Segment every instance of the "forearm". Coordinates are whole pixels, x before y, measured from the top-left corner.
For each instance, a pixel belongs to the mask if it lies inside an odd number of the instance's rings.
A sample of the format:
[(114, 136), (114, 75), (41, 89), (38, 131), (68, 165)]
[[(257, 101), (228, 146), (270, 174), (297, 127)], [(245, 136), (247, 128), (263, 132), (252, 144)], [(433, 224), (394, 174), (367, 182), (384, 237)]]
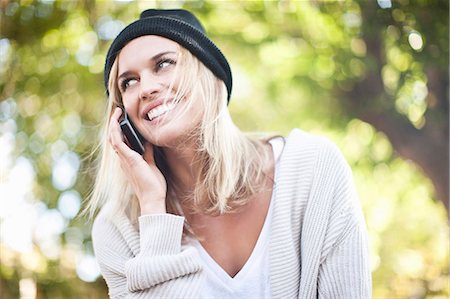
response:
[[(197, 297), (199, 290), (201, 278), (201, 268), (196, 250), (191, 247), (181, 248), (181, 240), (184, 218), (169, 214), (146, 215), (139, 218), (139, 234), (129, 226), (122, 223), (120, 231), (109, 223), (96, 224), (93, 232), (94, 244), (102, 273), (108, 285), (110, 298), (117, 298), (177, 297), (182, 296)], [(132, 243), (139, 243), (138, 251), (131, 249), (137, 245)]]

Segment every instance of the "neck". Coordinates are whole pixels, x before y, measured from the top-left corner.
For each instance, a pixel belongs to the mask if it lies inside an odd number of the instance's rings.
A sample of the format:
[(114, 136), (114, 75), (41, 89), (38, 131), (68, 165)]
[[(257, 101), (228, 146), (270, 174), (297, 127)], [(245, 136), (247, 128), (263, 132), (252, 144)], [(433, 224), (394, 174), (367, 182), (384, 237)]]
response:
[(176, 147), (164, 148), (165, 157), (172, 177), (172, 181), (177, 189), (181, 194), (185, 194), (193, 190), (200, 170), (199, 164), (195, 162), (196, 147), (193, 143), (191, 144), (185, 144), (181, 148), (181, 146)]

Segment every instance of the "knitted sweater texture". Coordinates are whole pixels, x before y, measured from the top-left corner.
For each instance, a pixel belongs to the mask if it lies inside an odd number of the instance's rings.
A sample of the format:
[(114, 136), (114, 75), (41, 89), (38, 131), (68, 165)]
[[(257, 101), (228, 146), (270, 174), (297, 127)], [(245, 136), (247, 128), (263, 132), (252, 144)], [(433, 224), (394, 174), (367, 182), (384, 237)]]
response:
[[(353, 182), (351, 170), (336, 146), (326, 139), (295, 129), (288, 135), (281, 157), (274, 188), (275, 193), (269, 245), (270, 284), (273, 298), (371, 298), (371, 277), (369, 261), (367, 234), (361, 209)], [(203, 279), (202, 263), (195, 248), (181, 245), (184, 217), (169, 214), (147, 215), (139, 217), (137, 230), (125, 215), (111, 218), (103, 208), (94, 222), (92, 234), (95, 253), (103, 276), (108, 286), (110, 298), (200, 298)]]

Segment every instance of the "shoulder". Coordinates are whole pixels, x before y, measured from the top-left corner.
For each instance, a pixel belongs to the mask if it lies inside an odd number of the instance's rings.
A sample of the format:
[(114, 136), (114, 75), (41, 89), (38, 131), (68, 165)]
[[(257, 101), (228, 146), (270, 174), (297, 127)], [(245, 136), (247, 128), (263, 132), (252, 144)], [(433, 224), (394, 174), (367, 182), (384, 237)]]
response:
[[(291, 164), (296, 160), (302, 160), (303, 164), (297, 164), (296, 167), (308, 169), (307, 173), (311, 176), (311, 188), (322, 195), (328, 194), (332, 195), (344, 187), (351, 190), (353, 186), (353, 178), (352, 171), (349, 165), (341, 151), (336, 144), (326, 137), (313, 134), (294, 128), (286, 138), (285, 152), (285, 164)], [(303, 175), (307, 172), (303, 170)]]
[(352, 214), (359, 205), (358, 198), (354, 184), (352, 171), (350, 167), (339, 148), (332, 141), (325, 137), (308, 133), (298, 129), (293, 129), (286, 139), (285, 152), (282, 158), (283, 174), (284, 179), (288, 178), (289, 185), (292, 190), (301, 189), (301, 194), (305, 194), (308, 196), (302, 200), (306, 215), (306, 219), (313, 219), (316, 224), (318, 216), (328, 218), (326, 222), (334, 218), (339, 219), (346, 218)]
[[(309, 156), (311, 161), (310, 169), (311, 177), (309, 191), (308, 210), (306, 214), (306, 219), (312, 219), (315, 227), (319, 222), (328, 223), (327, 227), (330, 229), (336, 229), (343, 232), (348, 228), (356, 224), (361, 222), (361, 209), (358, 196), (354, 182), (351, 168), (338, 146), (328, 138), (308, 133), (298, 129), (293, 129), (286, 139), (286, 150), (301, 156)], [(319, 221), (320, 216), (324, 218)]]
[(304, 131), (300, 129), (293, 129), (285, 139), (285, 148), (283, 152), (285, 163), (291, 164), (296, 162), (306, 164), (311, 164), (316, 171), (322, 169), (328, 172), (332, 171), (332, 173), (343, 171), (347, 173), (350, 169), (340, 149), (329, 138)]
[(348, 205), (349, 201), (353, 199), (353, 179), (350, 167), (344, 158), (341, 152), (335, 144), (327, 138), (306, 132), (298, 129), (293, 129), (285, 139), (285, 145), (280, 160), (279, 169), (277, 175), (277, 186), (281, 191), (278, 193), (287, 195), (279, 200), (285, 202), (290, 208), (295, 207), (300, 215), (305, 215), (307, 219), (313, 219), (319, 215), (324, 215), (331, 212), (336, 207), (342, 208)]
[[(295, 174), (297, 179), (292, 181), (294, 186), (304, 185), (304, 191), (299, 193), (308, 196), (299, 203), (304, 208), (303, 229), (303, 236), (307, 239), (313, 239), (321, 235), (326, 236), (328, 244), (337, 244), (352, 228), (363, 223), (362, 213), (357, 192), (354, 184), (352, 170), (337, 145), (326, 137), (311, 134), (295, 128), (286, 138), (285, 169), (289, 169), (289, 173)], [(295, 164), (295, 161), (303, 161), (303, 163)], [(309, 236), (306, 232), (312, 232)]]
[(117, 225), (109, 214), (106, 208), (102, 208), (99, 213), (95, 218), (92, 229), (92, 237), (95, 244), (97, 240), (100, 240), (111, 231), (117, 231)]
[(311, 147), (322, 151), (326, 153), (335, 154), (341, 153), (338, 148), (329, 138), (324, 136), (311, 133), (302, 130), (297, 128), (295, 128), (290, 132), (286, 138), (286, 145), (289, 145), (291, 147), (303, 148), (307, 148)]

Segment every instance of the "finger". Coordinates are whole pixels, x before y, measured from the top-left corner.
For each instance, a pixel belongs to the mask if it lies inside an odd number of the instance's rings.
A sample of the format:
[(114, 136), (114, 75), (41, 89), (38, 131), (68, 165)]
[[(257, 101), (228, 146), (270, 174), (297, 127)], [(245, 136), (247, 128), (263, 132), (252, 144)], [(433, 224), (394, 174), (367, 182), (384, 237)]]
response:
[(154, 155), (154, 148), (153, 144), (149, 143), (150, 142), (145, 142), (145, 149), (143, 157), (145, 161), (149, 164), (155, 164)]
[(120, 108), (116, 108), (112, 115), (110, 119), (108, 136), (111, 144), (115, 150), (119, 143), (123, 142), (122, 134), (120, 133), (119, 118), (121, 114), (121, 110)]
[(118, 121), (123, 112), (121, 108), (117, 107), (116, 107), (113, 112), (112, 117), (111, 115), (111, 120), (113, 120)]
[(110, 123), (109, 134), (109, 140), (111, 145), (116, 152), (118, 154), (122, 156), (127, 158), (131, 158), (134, 151), (130, 149), (128, 145), (124, 141), (123, 134), (118, 121), (122, 112), (121, 108), (116, 108), (116, 109), (111, 117)]
[(108, 137), (111, 137), (111, 132), (116, 129), (119, 125), (119, 119), (122, 113), (122, 111), (120, 108), (116, 107), (111, 116), (109, 123), (108, 133)]
[(112, 129), (111, 136), (111, 144), (113, 148), (119, 156), (128, 160), (131, 159), (135, 159), (134, 155), (140, 156), (138, 153), (133, 150), (124, 142), (120, 128), (117, 126), (119, 128), (118, 130), (114, 129)]

